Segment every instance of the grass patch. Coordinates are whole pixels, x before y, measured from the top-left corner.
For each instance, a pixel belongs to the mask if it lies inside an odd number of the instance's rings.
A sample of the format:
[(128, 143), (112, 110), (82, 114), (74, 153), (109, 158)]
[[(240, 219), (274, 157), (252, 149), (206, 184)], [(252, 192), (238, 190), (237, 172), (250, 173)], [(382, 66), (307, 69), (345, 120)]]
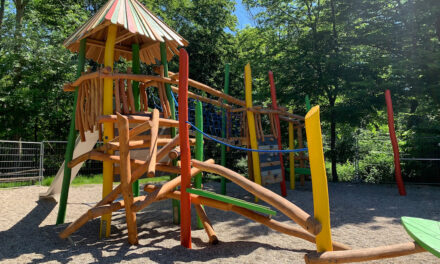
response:
[[(97, 175), (87, 176), (78, 175), (73, 181), (71, 185), (74, 186), (78, 186), (90, 184), (102, 184), (103, 182), (102, 178), (102, 174), (95, 174)], [(170, 179), (170, 176), (159, 176), (161, 177), (150, 178), (146, 178), (140, 179), (140, 184), (153, 183), (167, 181)], [(45, 177), (41, 184), (44, 186), (50, 186), (54, 179), (54, 175), (50, 177)], [(116, 182), (114, 183), (118, 183), (120, 182)], [(27, 184), (30, 185), (30, 183)]]

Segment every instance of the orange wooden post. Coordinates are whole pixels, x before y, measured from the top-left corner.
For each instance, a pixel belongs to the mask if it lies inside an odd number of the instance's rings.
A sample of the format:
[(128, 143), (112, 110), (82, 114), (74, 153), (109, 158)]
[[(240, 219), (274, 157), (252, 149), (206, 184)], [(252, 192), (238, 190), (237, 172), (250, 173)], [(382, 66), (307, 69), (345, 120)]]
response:
[[(269, 71), (268, 75), (269, 75), (271, 94), (272, 100), (272, 107), (274, 110), (278, 110), (277, 100), (276, 95), (276, 90), (274, 82), (273, 72)], [(279, 153), (279, 157), (280, 161), (282, 176), (282, 180), (280, 184), (282, 196), (287, 196), (286, 188), (285, 175), (285, 170), (283, 161), (283, 157), (282, 153)], [(274, 114), (275, 122), (277, 133), (278, 149), (282, 151), (281, 132), (280, 126), (279, 115), (278, 114)]]
[(189, 140), (189, 131), (187, 122), (188, 120), (188, 80), (189, 66), (188, 55), (185, 49), (180, 49), (179, 55), (180, 59), (179, 64), (179, 95), (178, 100), (180, 145), (181, 153), (181, 203), (180, 207), (181, 213), (181, 245), (187, 248), (191, 248), (191, 207), (190, 194), (186, 192), (186, 189), (190, 187), (191, 181), (191, 154)]

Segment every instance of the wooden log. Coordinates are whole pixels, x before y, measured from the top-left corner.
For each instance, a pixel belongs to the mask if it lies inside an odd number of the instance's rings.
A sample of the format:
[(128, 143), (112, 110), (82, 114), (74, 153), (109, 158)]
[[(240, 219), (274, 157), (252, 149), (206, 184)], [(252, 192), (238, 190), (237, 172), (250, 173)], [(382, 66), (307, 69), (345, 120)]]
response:
[[(246, 105), (245, 101), (240, 100), (232, 96), (226, 94), (220, 91), (210, 87), (206, 85), (191, 79), (188, 79), (188, 82), (189, 86), (196, 88), (203, 91), (207, 93), (223, 99), (231, 103), (244, 107), (246, 107)], [(169, 74), (173, 74), (175, 73), (169, 72)], [(179, 75), (175, 76), (178, 77), (178, 76)]]
[(92, 95), (91, 96), (92, 89), (91, 84), (91, 80), (86, 83), (87, 87), (86, 102), (86, 116), (88, 120), (89, 130), (89, 131), (93, 132), (93, 127), (94, 125), (92, 117), (92, 110), (91, 112), (92, 107), (92, 103), (91, 99)]
[[(298, 146), (300, 149), (304, 147), (303, 140), (302, 130), (301, 128), (297, 128)], [(300, 168), (304, 168), (305, 167), (304, 158), (303, 160), (304, 154), (304, 152), (299, 152), (300, 162)], [(300, 175), (300, 185), (303, 186), (305, 185), (305, 175)]]
[(122, 106), (123, 114), (129, 114), (128, 102), (125, 90), (125, 84), (124, 79), (120, 79), (119, 81), (119, 85), (120, 91), (119, 89), (120, 95), (120, 97), (122, 102)]
[[(130, 113), (132, 114), (136, 112), (134, 96), (132, 88), (132, 82), (131, 80), (127, 80), (127, 88), (128, 98), (130, 109)], [(128, 69), (127, 72), (130, 73), (131, 73), (131, 69)]]
[[(315, 236), (303, 230), (303, 229), (280, 222), (277, 221), (267, 216), (262, 215), (248, 209), (240, 207), (223, 202), (204, 197), (198, 196), (200, 195), (191, 194), (191, 202), (194, 204), (198, 204), (214, 208), (225, 211), (231, 211), (241, 215), (247, 218), (262, 224), (274, 230), (291, 236), (300, 238), (315, 244)], [(341, 243), (333, 241), (333, 245), (335, 250), (348, 250), (352, 248)], [(179, 200), (180, 198), (180, 191), (173, 191), (165, 195), (167, 198)], [(146, 192), (151, 193), (155, 191), (160, 187), (152, 185), (147, 185), (143, 188)]]
[[(181, 176), (177, 176), (177, 177), (169, 181), (160, 187), (156, 190), (150, 195), (133, 204), (132, 209), (137, 212), (148, 206), (155, 201), (155, 200), (165, 196), (168, 193), (172, 192), (175, 188), (181, 184)], [(194, 169), (191, 169), (191, 177), (193, 177), (197, 175), (197, 174), (201, 172), (201, 170), (196, 168), (192, 168)], [(204, 161), (208, 164), (213, 164), (215, 160), (209, 159), (211, 160)]]
[(96, 126), (96, 130), (100, 129), (97, 123), (97, 117), (100, 115), (99, 110), (99, 81), (98, 79), (94, 79), (95, 86), (95, 90), (94, 95), (95, 95), (94, 99), (95, 113), (94, 119), (94, 123)]
[(300, 208), (295, 205), (284, 198), (263, 187), (262, 186), (243, 177), (239, 174), (231, 170), (215, 164), (209, 164), (195, 160), (192, 160), (193, 166), (207, 172), (215, 173), (228, 179), (239, 185), (244, 189), (273, 206), (297, 223), (310, 233), (317, 235), (321, 230), (321, 224)]
[(219, 241), (213, 228), (211, 223), (208, 218), (204, 209), (201, 205), (195, 205), (196, 212), (208, 236), (209, 240), (209, 244), (211, 244), (215, 245), (219, 243)]
[(78, 128), (81, 140), (83, 142), (86, 140), (83, 125), (82, 118), (82, 114), (80, 109), (81, 107), (81, 101), (83, 90), (81, 87), (78, 87), (77, 105), (76, 112), (76, 116), (78, 123)]
[(305, 262), (309, 264), (322, 263), (342, 263), (359, 262), (375, 260), (387, 258), (392, 258), (424, 252), (427, 251), (415, 242), (408, 242), (399, 244), (362, 249), (357, 249), (341, 251), (331, 251), (320, 253), (315, 252), (311, 253), (305, 255)]
[[(119, 185), (114, 189), (92, 208), (96, 208), (113, 202), (117, 198), (121, 192), (121, 185)], [(84, 214), (70, 225), (63, 232), (63, 236), (67, 237), (68, 236), (79, 228), (87, 222), (87, 217), (88, 212)], [(171, 142), (165, 146), (159, 151), (157, 155), (157, 159), (160, 160), (179, 142), (179, 135), (176, 135), (172, 142)], [(148, 161), (145, 161), (132, 173), (131, 184), (135, 181), (138, 180), (147, 169), (146, 165), (148, 164)], [(213, 162), (213, 160), (209, 160), (205, 162)], [(140, 201), (142, 197), (138, 197)]]
[(140, 90), (141, 97), (143, 106), (143, 111), (148, 111), (148, 95), (147, 97), (146, 87), (144, 86), (142, 86)]
[(180, 155), (180, 146), (175, 147), (172, 151), (170, 151), (168, 155), (170, 159), (177, 159)]
[(241, 108), (235, 108), (230, 110), (230, 112), (234, 113), (239, 112), (246, 112), (247, 110), (247, 108), (245, 107)]
[(121, 110), (121, 104), (120, 95), (119, 80), (115, 80), (114, 94), (115, 100), (115, 112), (118, 113), (122, 113)]
[(84, 107), (85, 99), (86, 89), (85, 84), (81, 86), (81, 97), (79, 98), (80, 102), (79, 112), (81, 119), (82, 123), (82, 127), (84, 132), (88, 131), (88, 126), (86, 118), (84, 112)]
[(156, 160), (157, 150), (157, 145), (159, 126), (159, 112), (156, 108), (153, 111), (152, 121), (151, 134), (151, 144), (149, 152), (149, 161), (147, 173), (148, 177), (154, 177), (155, 173)]
[[(191, 98), (204, 102), (212, 104), (218, 106), (222, 108), (229, 109), (230, 109), (234, 108), (230, 105), (217, 100), (211, 99), (188, 91), (188, 97)], [(171, 86), (172, 90), (176, 93), (178, 93), (179, 89), (175, 86)]]
[(117, 113), (118, 117), (118, 126), (119, 136), (120, 150), (119, 148), (120, 156), (120, 169), (121, 189), (124, 200), (126, 207), (125, 209), (129, 243), (133, 245), (138, 243), (137, 231), (136, 220), (136, 213), (131, 210), (131, 207), (133, 203), (133, 195), (131, 183), (130, 151), (128, 146), (129, 140), (129, 124), (127, 118)]
[[(151, 141), (149, 140), (135, 140), (129, 142), (129, 148), (132, 149), (148, 148), (151, 147)], [(117, 142), (108, 142), (110, 143), (104, 145), (99, 148), (100, 151), (117, 150), (119, 149), (119, 143)], [(158, 138), (156, 144), (157, 142), (157, 146), (163, 146), (167, 144), (172, 141), (172, 139), (164, 138)], [(190, 141), (190, 145), (195, 145), (195, 139), (191, 137)], [(169, 153), (172, 155), (175, 155), (173, 154)]]
[[(160, 118), (159, 121), (159, 126), (162, 127), (178, 127), (178, 121), (169, 119)], [(147, 121), (150, 121), (151, 119), (150, 117), (142, 116), (137, 116), (133, 115), (131, 116), (127, 116), (129, 123), (143, 123)], [(100, 115), (102, 116), (98, 117), (98, 122), (101, 123), (109, 122), (110, 123), (115, 123), (116, 121), (116, 115)]]
[[(60, 231), (59, 237), (63, 239), (67, 238), (68, 236), (77, 230), (86, 223), (90, 220), (101, 216), (107, 214), (117, 211), (125, 207), (125, 203), (124, 200), (121, 200), (111, 204), (94, 207), (88, 210), (88, 211), (75, 221), (68, 225), (68, 227), (61, 232)], [(134, 202), (141, 199), (139, 198), (141, 197), (136, 197), (135, 199), (134, 197)]]

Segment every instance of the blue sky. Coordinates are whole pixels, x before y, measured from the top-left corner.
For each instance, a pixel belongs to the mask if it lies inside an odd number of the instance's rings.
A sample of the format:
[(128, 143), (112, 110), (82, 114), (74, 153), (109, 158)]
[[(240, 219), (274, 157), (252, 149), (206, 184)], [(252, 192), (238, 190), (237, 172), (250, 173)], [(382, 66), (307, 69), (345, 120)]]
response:
[(251, 17), (242, 3), (241, 0), (236, 0), (236, 9), (234, 13), (237, 16), (238, 20), (237, 28), (239, 29), (243, 29), (247, 25), (253, 26), (253, 22)]

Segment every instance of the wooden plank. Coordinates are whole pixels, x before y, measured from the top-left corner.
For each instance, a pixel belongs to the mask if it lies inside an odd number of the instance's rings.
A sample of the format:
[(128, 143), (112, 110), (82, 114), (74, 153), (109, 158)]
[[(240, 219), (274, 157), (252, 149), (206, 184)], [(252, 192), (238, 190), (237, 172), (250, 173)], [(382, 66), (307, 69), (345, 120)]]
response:
[(256, 204), (239, 199), (223, 195), (208, 191), (205, 190), (188, 188), (185, 190), (189, 193), (194, 194), (216, 200), (231, 204), (258, 212), (266, 214), (275, 216), (277, 212), (272, 210), (268, 207)]

